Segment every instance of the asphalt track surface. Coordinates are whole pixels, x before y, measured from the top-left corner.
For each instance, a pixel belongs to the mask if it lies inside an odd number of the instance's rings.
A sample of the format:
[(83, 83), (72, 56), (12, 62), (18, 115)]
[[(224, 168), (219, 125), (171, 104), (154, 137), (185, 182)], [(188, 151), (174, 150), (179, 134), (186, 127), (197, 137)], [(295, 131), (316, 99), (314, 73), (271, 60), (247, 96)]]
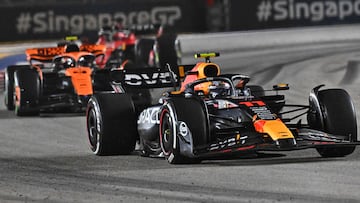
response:
[[(360, 162), (360, 149), (356, 149), (353, 154), (344, 158), (321, 158), (314, 149), (298, 151), (260, 154), (256, 156), (209, 160), (193, 165), (171, 165), (161, 158), (146, 158), (136, 155), (99, 157), (91, 154), (88, 146), (85, 128), (85, 119), (83, 115), (51, 114), (28, 118), (18, 118), (11, 112), (7, 112), (1, 102), (0, 115), (0, 202), (48, 202), (52, 203), (85, 202), (360, 202), (360, 178), (359, 174)], [(319, 84), (326, 84), (328, 88), (339, 87), (347, 89), (351, 95), (358, 110), (360, 109), (359, 74), (358, 69), (348, 70), (347, 62), (360, 57), (360, 41), (278, 47), (236, 52), (226, 52), (214, 60), (225, 68), (224, 72), (234, 72), (252, 75), (251, 83), (270, 88), (275, 84), (280, 82), (289, 83), (291, 89), (286, 94), (289, 104), (296, 103), (307, 104), (308, 95), (311, 88)], [(183, 62), (193, 62), (193, 59), (187, 58)], [(0, 100), (4, 101), (2, 94)]]

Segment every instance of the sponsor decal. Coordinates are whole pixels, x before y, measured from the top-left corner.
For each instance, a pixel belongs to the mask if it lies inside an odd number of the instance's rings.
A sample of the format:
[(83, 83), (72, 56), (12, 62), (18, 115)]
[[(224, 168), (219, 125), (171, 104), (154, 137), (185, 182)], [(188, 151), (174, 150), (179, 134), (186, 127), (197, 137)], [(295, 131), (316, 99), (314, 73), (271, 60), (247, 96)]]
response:
[(157, 72), (155, 73), (143, 73), (139, 74), (135, 73), (129, 73), (125, 74), (125, 83), (128, 85), (135, 86), (139, 86), (148, 85), (148, 86), (160, 84), (171, 84), (174, 82), (171, 80), (171, 76), (172, 77), (170, 72)]
[(246, 139), (248, 139), (248, 136), (242, 136), (239, 134), (238, 133), (235, 137), (229, 138), (222, 141), (217, 141), (219, 142), (210, 145), (210, 147), (209, 151), (214, 151), (223, 149), (227, 148), (232, 147), (237, 144), (242, 144), (243, 146), (246, 142)]
[(360, 0), (317, 0), (313, 1), (297, 0), (263, 0), (257, 7), (257, 17), (259, 22), (276, 21), (286, 21), (290, 20), (295, 21), (302, 21), (307, 20), (312, 22), (316, 22), (323, 21), (329, 19), (334, 19), (344, 21), (348, 18), (356, 16), (360, 16)]
[(275, 120), (276, 118), (276, 116), (265, 106), (258, 106), (260, 107), (253, 106), (255, 107), (250, 107), (251, 111), (261, 120)]
[(139, 116), (137, 123), (140, 124), (146, 123), (153, 124), (160, 124), (159, 113), (159, 108), (148, 108), (141, 112), (141, 114)]
[(275, 120), (276, 118), (276, 116), (267, 108), (265, 103), (262, 101), (250, 101), (246, 102), (240, 102), (240, 104), (247, 106), (252, 111), (254, 115), (257, 115), (257, 119), (258, 118), (262, 120)]
[(256, 106), (265, 106), (266, 104), (262, 101), (248, 101), (246, 102), (240, 102), (240, 104), (245, 105), (249, 107)]
[(51, 47), (47, 48), (38, 48), (37, 51), (37, 55), (44, 56), (55, 56), (63, 53), (64, 52), (64, 48), (60, 47)]
[(179, 6), (156, 6), (149, 10), (144, 10), (128, 12), (122, 12), (106, 13), (106, 12), (94, 14), (95, 13), (73, 14), (61, 14), (51, 9), (37, 12), (21, 12), (16, 18), (16, 28), (18, 33), (23, 35), (30, 34), (38, 34), (51, 33), (68, 32), (72, 34), (81, 34), (87, 31), (96, 31), (105, 25), (111, 25), (115, 19), (121, 19), (125, 25), (140, 24), (156, 24), (173, 25), (182, 18), (182, 13)]
[(231, 138), (223, 141), (219, 141), (218, 143), (210, 145), (210, 149), (208, 150), (212, 151), (222, 149), (229, 147), (230, 147), (236, 144), (236, 138), (234, 137), (235, 138)]

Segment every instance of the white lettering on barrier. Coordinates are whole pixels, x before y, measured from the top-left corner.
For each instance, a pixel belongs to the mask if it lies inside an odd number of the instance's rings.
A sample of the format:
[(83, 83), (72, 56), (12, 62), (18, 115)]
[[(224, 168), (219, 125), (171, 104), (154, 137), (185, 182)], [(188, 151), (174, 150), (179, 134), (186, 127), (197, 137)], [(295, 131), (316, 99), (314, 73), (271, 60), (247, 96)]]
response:
[(316, 22), (324, 20), (327, 18), (336, 18), (340, 20), (344, 20), (349, 17), (354, 16), (360, 16), (360, 0), (344, 0), (310, 1), (284, 0), (264, 0), (260, 2), (257, 8), (257, 17), (260, 22), (264, 21), (265, 22), (271, 20), (277, 21), (294, 20), (311, 20), (312, 22)]
[(145, 10), (141, 11), (136, 11), (127, 13), (123, 12), (110, 13), (88, 14), (64, 15), (57, 14), (52, 10), (34, 13), (26, 12), (21, 13), (17, 18), (17, 22), (16, 26), (18, 33), (23, 34), (33, 33), (35, 34), (50, 33), (63, 32), (61, 31), (69, 32), (72, 34), (81, 34), (87, 31), (92, 31), (97, 30), (106, 25), (111, 25), (114, 20), (119, 18), (123, 20), (124, 24), (147, 24), (156, 23), (168, 25), (174, 25), (177, 20), (181, 19), (182, 15), (180, 7), (176, 6), (170, 6), (168, 7), (155, 7), (148, 11)]

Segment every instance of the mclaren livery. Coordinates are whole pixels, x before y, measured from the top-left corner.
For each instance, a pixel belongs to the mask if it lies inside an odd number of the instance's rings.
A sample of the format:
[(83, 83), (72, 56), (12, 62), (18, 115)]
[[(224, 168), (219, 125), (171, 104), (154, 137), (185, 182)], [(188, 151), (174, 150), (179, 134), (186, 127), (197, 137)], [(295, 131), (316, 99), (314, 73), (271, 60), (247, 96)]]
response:
[[(218, 65), (210, 61), (210, 57), (219, 56), (216, 52), (195, 55), (206, 58), (206, 62), (200, 62), (193, 66), (179, 66), (177, 76), (171, 70), (155, 70), (151, 73), (138, 74), (119, 73), (117, 84), (147, 88), (164, 87), (174, 87), (175, 91), (167, 91), (161, 97), (158, 103), (139, 108), (130, 96), (124, 91), (116, 93), (112, 92), (92, 95), (87, 108), (87, 128), (90, 147), (94, 154), (99, 155), (130, 154), (135, 148), (135, 143), (139, 141), (141, 155), (155, 157), (164, 156), (171, 164), (182, 163), (194, 163), (215, 156), (242, 153), (255, 153), (261, 151), (282, 151), (315, 148), (322, 157), (341, 157), (351, 154), (359, 143), (357, 139), (357, 126), (353, 103), (345, 89), (321, 89), (322, 85), (311, 89), (308, 105), (291, 105), (285, 103), (285, 96), (278, 93), (290, 89), (287, 84), (276, 84), (271, 91), (266, 91), (261, 86), (249, 85), (250, 76), (235, 74), (220, 74), (220, 69)], [(307, 122), (303, 123), (298, 119), (305, 115)]]
[(27, 59), (30, 65), (15, 65), (7, 67), (5, 71), (5, 104), (8, 110), (15, 110), (16, 115), (21, 116), (36, 115), (43, 111), (84, 111), (89, 98), (93, 93), (92, 75), (93, 71), (96, 67), (95, 62), (96, 57), (103, 57), (105, 48), (103, 45), (81, 45), (80, 47), (74, 43), (67, 43), (62, 46), (42, 48), (32, 48), (26, 50)]

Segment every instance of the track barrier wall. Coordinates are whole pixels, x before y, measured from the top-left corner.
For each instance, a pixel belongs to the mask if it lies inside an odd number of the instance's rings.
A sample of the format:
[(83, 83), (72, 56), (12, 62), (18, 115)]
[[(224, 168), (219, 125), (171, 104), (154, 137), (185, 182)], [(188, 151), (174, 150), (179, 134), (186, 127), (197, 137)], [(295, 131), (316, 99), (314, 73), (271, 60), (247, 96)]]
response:
[(0, 7), (0, 24), (2, 31), (0, 42), (32, 40), (61, 39), (67, 35), (74, 35), (86, 37), (91, 39), (96, 38), (97, 32), (102, 26), (110, 24), (117, 18), (121, 18), (125, 24), (139, 24), (158, 23), (170, 26), (177, 32), (190, 33), (255, 30), (329, 25), (351, 24), (360, 22), (360, 0), (119, 0), (106, 3), (99, 1), (93, 3), (61, 4), (28, 5), (5, 7)]
[[(296, 27), (313, 26), (330, 25), (351, 24), (360, 22), (360, 0), (218, 0), (214, 0), (212, 4), (209, 7), (209, 16), (208, 14), (209, 29), (217, 31), (218, 30), (236, 31), (241, 30), (267, 29), (272, 28), (283, 28)], [(219, 13), (223, 13), (223, 15), (219, 15)]]
[(19, 7), (0, 7), (0, 25), (3, 29), (0, 41), (6, 41), (60, 39), (67, 35), (76, 35), (82, 37), (96, 38), (98, 32), (100, 28), (106, 25), (112, 25), (115, 19), (121, 19), (125, 25), (140, 24), (150, 24), (150, 23), (167, 25), (173, 27), (176, 31), (183, 32), (202, 32), (206, 31), (205, 17), (206, 15), (206, 6), (203, 0), (170, 0), (137, 0), (135, 1), (119, 1), (118, 3), (73, 5), (45, 6), (27, 7), (23, 6)]

